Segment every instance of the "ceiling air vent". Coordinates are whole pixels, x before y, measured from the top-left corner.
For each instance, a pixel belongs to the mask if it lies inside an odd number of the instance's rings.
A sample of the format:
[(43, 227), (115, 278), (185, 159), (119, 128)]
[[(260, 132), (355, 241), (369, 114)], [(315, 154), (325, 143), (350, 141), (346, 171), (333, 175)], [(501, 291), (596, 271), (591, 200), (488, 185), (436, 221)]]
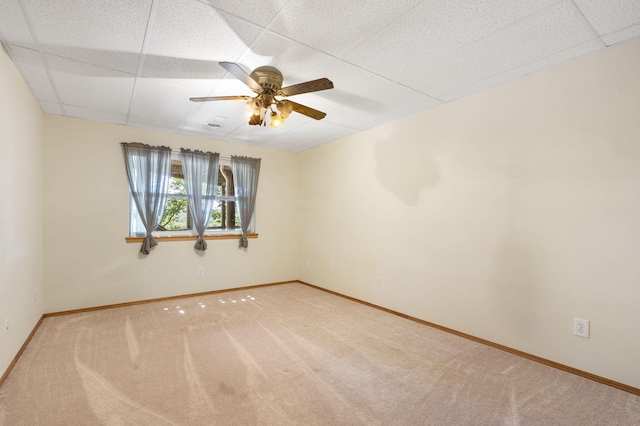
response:
[(204, 127), (209, 130), (213, 130), (224, 127), (223, 123), (222, 123), (215, 121), (208, 121), (204, 123)]

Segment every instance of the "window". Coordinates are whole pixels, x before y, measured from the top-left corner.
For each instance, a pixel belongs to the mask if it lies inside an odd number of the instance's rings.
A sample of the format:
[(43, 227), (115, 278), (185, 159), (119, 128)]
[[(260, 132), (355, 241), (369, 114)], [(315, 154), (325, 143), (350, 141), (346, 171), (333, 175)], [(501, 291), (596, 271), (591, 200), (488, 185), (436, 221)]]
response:
[[(154, 235), (190, 235), (194, 232), (192, 227), (191, 214), (189, 210), (181, 160), (173, 159), (171, 165), (171, 176), (165, 211), (159, 225), (154, 231)], [(233, 175), (230, 165), (219, 164), (218, 185), (216, 189), (216, 200), (213, 212), (207, 226), (207, 233), (221, 232), (226, 233), (241, 233), (240, 222), (235, 201)], [(145, 235), (146, 231), (140, 219), (134, 202), (130, 198), (130, 236)]]

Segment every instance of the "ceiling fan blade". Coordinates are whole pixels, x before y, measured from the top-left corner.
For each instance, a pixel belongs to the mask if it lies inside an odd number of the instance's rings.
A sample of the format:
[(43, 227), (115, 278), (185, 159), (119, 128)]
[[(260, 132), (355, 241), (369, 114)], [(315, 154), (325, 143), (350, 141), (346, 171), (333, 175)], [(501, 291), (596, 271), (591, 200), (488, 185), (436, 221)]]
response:
[(316, 120), (320, 120), (326, 116), (326, 113), (317, 110), (304, 105), (302, 105), (292, 101), (287, 101), (291, 103), (293, 111), (307, 116)]
[(247, 100), (251, 98), (250, 96), (218, 96), (214, 97), (194, 97), (190, 98), (190, 101), (197, 102), (215, 101), (228, 100)]
[(250, 88), (254, 91), (261, 93), (263, 89), (254, 79), (241, 68), (238, 64), (230, 62), (219, 62), (220, 67), (221, 66), (228, 72), (241, 81)]
[(322, 78), (317, 80), (309, 81), (289, 86), (283, 88), (278, 91), (278, 94), (282, 96), (291, 96), (306, 93), (330, 89), (334, 87), (332, 82), (326, 78)]

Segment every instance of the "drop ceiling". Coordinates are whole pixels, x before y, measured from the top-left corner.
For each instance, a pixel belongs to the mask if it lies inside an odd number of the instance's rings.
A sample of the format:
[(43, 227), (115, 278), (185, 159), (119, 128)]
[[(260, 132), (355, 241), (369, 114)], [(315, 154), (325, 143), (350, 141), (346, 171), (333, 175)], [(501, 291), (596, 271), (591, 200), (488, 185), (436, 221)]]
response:
[[(74, 117), (297, 152), (436, 106), (613, 45), (640, 36), (640, 0), (466, 0), (329, 0), (325, 1), (295, 0), (0, 0), (0, 39), (45, 113)], [(243, 101), (190, 102), (189, 97), (239, 95), (254, 95), (252, 91), (218, 65), (219, 61), (237, 62), (248, 72), (262, 65), (273, 65), (283, 73), (285, 86), (323, 77), (331, 79), (336, 89), (294, 96), (290, 99), (328, 113), (320, 122), (294, 112), (280, 129), (248, 125), (248, 113)], [(210, 121), (222, 127), (205, 126)]]

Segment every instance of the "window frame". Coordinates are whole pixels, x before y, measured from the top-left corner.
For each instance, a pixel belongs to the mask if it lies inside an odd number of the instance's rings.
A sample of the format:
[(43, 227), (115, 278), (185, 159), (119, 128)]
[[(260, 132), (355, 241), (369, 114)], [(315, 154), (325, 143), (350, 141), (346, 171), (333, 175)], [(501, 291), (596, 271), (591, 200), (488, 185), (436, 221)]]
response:
[[(147, 233), (142, 224), (130, 188), (129, 191), (129, 228), (126, 242), (130, 243), (141, 242)], [(184, 230), (169, 230), (161, 231), (153, 230), (152, 235), (158, 241), (184, 241), (197, 240), (197, 232), (193, 228)], [(234, 229), (221, 229), (207, 228), (203, 237), (206, 240), (229, 239), (236, 239), (243, 234), (238, 222), (238, 226)], [(249, 226), (250, 232), (246, 237), (250, 239), (258, 237), (258, 233), (255, 232), (256, 214), (255, 211)], [(237, 203), (236, 196), (216, 196), (216, 201), (230, 201)], [(220, 157), (218, 168), (231, 166), (230, 159)], [(167, 200), (171, 198), (176, 198), (187, 199), (187, 195), (181, 194), (167, 194)], [(172, 151), (171, 161), (181, 161), (179, 151)], [(141, 231), (134, 233), (134, 228), (137, 232), (138, 227)], [(134, 226), (139, 223), (139, 227)]]

